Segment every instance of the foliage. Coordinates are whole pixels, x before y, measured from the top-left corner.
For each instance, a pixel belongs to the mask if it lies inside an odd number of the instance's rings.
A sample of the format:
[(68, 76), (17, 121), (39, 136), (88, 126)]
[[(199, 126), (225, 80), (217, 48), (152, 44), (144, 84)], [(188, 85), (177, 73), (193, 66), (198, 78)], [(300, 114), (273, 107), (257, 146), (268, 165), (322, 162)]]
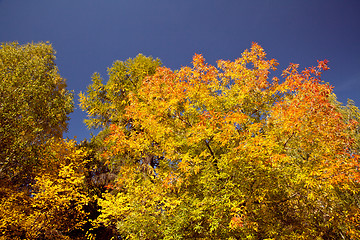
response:
[(112, 123), (121, 122), (124, 109), (128, 102), (128, 93), (137, 90), (146, 76), (154, 74), (157, 67), (161, 65), (160, 59), (155, 59), (139, 54), (136, 58), (125, 61), (115, 61), (110, 69), (108, 68), (109, 79), (105, 85), (101, 82), (104, 82), (99, 73), (94, 73), (92, 77), (92, 84), (88, 86), (87, 93), (80, 93), (80, 105), (83, 110), (87, 111), (89, 119), (86, 119), (85, 122), (89, 128), (104, 128)]
[(128, 104), (120, 107), (122, 121), (111, 122), (103, 156), (107, 158), (110, 164), (118, 166), (117, 180), (112, 191), (106, 194), (99, 202), (102, 207), (98, 222), (116, 227), (121, 234), (131, 239), (307, 239), (313, 238), (334, 239), (345, 238), (354, 239), (359, 237), (359, 110), (352, 104), (345, 106), (340, 105), (332, 92), (332, 87), (320, 80), (321, 72), (328, 69), (326, 60), (319, 62), (318, 66), (299, 72), (297, 65), (292, 64), (283, 72), (284, 82), (275, 77), (270, 80), (270, 71), (276, 69), (277, 63), (274, 59), (267, 60), (264, 50), (255, 43), (250, 50), (246, 50), (235, 62), (219, 60), (216, 67), (205, 63), (202, 55), (195, 55), (192, 68), (184, 67), (176, 72), (160, 66), (154, 75), (144, 78), (139, 88), (128, 90)]
[(60, 138), (67, 127), (68, 114), (72, 111), (73, 106), (72, 95), (66, 88), (65, 80), (59, 75), (55, 62), (55, 52), (50, 44), (46, 43), (30, 44), (21, 45), (17, 43), (2, 43), (0, 50), (0, 74), (1, 78), (0, 87), (0, 165), (0, 238), (5, 239), (37, 239), (41, 238), (54, 239), (69, 238), (83, 223), (85, 215), (82, 209), (88, 200), (83, 188), (84, 168), (83, 158), (85, 153), (75, 145), (74, 141), (66, 141)]
[(1, 208), (0, 229), (2, 236), (14, 239), (77, 239), (82, 227), (87, 221), (85, 209), (90, 199), (87, 194), (87, 189), (85, 184), (86, 162), (86, 152), (84, 149), (77, 147), (75, 141), (66, 141), (54, 138), (48, 141), (39, 158), (42, 168), (38, 170), (36, 178), (36, 183), (32, 185), (31, 195), (26, 194), (24, 191), (16, 191), (16, 189), (9, 189), (9, 186), (2, 186), (1, 190), (2, 196), (0, 204)]
[(86, 93), (80, 93), (80, 106), (88, 113), (87, 126), (101, 131), (91, 141), (78, 144), (73, 140), (62, 139), (62, 133), (66, 130), (68, 115), (72, 110), (72, 95), (66, 89), (65, 80), (59, 76), (52, 45), (42, 43), (22, 45), (15, 43), (1, 44), (0, 55), (0, 165), (0, 239), (271, 239), (360, 239), (359, 157), (360, 147), (360, 111), (350, 99), (346, 106), (338, 102), (331, 86), (321, 81), (322, 72), (328, 69), (327, 61), (318, 61), (318, 66), (299, 71), (298, 65), (292, 64), (282, 72), (283, 80), (270, 76), (279, 64), (273, 59), (268, 60), (263, 49), (256, 42), (235, 61), (218, 61), (216, 67), (205, 63), (203, 56), (195, 54), (191, 67), (184, 67), (175, 71), (162, 67), (159, 60), (141, 55), (123, 62), (117, 61), (108, 69), (109, 79), (105, 85), (99, 74), (95, 73)]
[[(103, 85), (103, 80), (99, 74), (95, 73), (92, 77), (92, 83), (88, 88), (86, 93), (80, 93), (80, 105), (82, 109), (87, 111), (89, 119), (84, 120), (88, 127), (101, 130), (96, 137), (94, 137), (90, 143), (86, 143), (87, 147), (91, 149), (92, 155), (90, 178), (89, 184), (94, 198), (100, 198), (102, 193), (111, 185), (116, 177), (118, 166), (114, 165), (108, 166), (103, 160), (102, 154), (106, 148), (104, 144), (104, 139), (108, 135), (109, 129), (109, 125), (116, 122), (126, 124), (124, 121), (128, 121), (123, 116), (125, 108), (128, 104), (128, 96), (129, 92), (136, 91), (141, 85), (144, 78), (155, 73), (157, 67), (161, 65), (160, 60), (140, 54), (133, 59), (129, 59), (125, 61), (115, 61), (108, 70), (109, 80)], [(95, 236), (103, 238), (107, 238), (111, 235), (116, 235), (115, 227), (111, 226), (105, 226), (102, 224), (95, 224), (94, 229), (90, 232)], [(98, 215), (99, 206), (93, 203), (93, 213), (92, 219), (96, 219)]]
[(72, 98), (72, 94), (67, 91), (65, 80), (59, 75), (58, 70), (55, 64), (55, 52), (50, 44), (44, 43), (21, 45), (17, 43), (2, 43), (0, 49), (0, 147), (2, 150), (0, 153), (0, 177), (1, 179), (10, 177), (12, 181), (23, 182), (30, 182), (29, 176), (33, 166), (36, 165), (37, 154), (41, 151), (38, 147), (48, 139), (52, 137), (61, 137), (63, 132), (67, 129), (68, 114), (72, 111), (73, 105)]

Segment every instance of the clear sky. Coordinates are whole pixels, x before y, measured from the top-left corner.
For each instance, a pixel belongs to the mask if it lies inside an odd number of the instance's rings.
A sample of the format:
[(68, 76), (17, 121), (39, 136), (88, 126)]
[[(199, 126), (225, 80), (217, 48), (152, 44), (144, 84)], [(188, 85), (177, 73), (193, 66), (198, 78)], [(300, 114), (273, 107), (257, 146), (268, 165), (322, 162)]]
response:
[(63, 77), (67, 79), (68, 89), (74, 90), (76, 107), (69, 123), (69, 131), (65, 136), (71, 138), (76, 135), (78, 141), (88, 137), (90, 132), (82, 122), (86, 115), (78, 106), (78, 92), (86, 90), (86, 86), (91, 83), (91, 75), (97, 71), (107, 80), (106, 69), (116, 60), (124, 60), (135, 57), (139, 53), (161, 59), (164, 65), (172, 69), (178, 69), (182, 66), (189, 65), (194, 53), (202, 53), (209, 63), (214, 64), (217, 59), (235, 60), (246, 49), (250, 47), (252, 42), (257, 42), (264, 48), (270, 58), (276, 58), (280, 64), (279, 69), (285, 69), (290, 62), (299, 63), (301, 68), (316, 65), (318, 60), (329, 59), (331, 70), (323, 74), (323, 80), (331, 84), (340, 101), (346, 102), (349, 97), (360, 107), (360, 0), (180, 0), (24, 0), (0, 0), (0, 42), (18, 41), (20, 43), (50, 41), (57, 52), (57, 64)]

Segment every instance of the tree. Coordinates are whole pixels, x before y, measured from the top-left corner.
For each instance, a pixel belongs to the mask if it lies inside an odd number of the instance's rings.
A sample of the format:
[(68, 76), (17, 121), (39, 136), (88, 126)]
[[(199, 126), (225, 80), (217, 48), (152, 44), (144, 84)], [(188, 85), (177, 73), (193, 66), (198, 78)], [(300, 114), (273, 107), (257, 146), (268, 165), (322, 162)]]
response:
[[(143, 78), (137, 88), (127, 90), (127, 104), (116, 108), (110, 113), (117, 113), (119, 121), (107, 121), (115, 117), (103, 118), (102, 122), (109, 124), (109, 131), (105, 139), (106, 146), (103, 153), (110, 164), (118, 166), (117, 179), (112, 191), (105, 194), (99, 202), (102, 207), (98, 222), (108, 226), (116, 226), (119, 233), (132, 239), (188, 239), (192, 238), (217, 239), (304, 239), (319, 237), (324, 239), (359, 238), (359, 110), (352, 104), (343, 107), (337, 102), (330, 85), (322, 82), (320, 78), (322, 71), (328, 69), (326, 60), (319, 62), (318, 66), (299, 72), (297, 65), (292, 64), (283, 72), (284, 82), (275, 77), (270, 80), (270, 72), (278, 65), (275, 59), (267, 60), (264, 50), (257, 44), (253, 44), (251, 50), (247, 50), (235, 62), (219, 60), (216, 67), (206, 64), (202, 55), (195, 55), (192, 68), (184, 67), (177, 71), (159, 66), (154, 75)], [(95, 96), (94, 102), (98, 102), (103, 98)]]
[[(92, 138), (90, 143), (85, 143), (92, 155), (91, 168), (89, 183), (93, 192), (94, 198), (101, 198), (103, 192), (113, 184), (118, 172), (119, 165), (113, 164), (109, 165), (103, 157), (106, 147), (103, 140), (108, 136), (110, 125), (116, 123), (130, 125), (131, 119), (124, 118), (125, 108), (129, 103), (128, 94), (131, 92), (136, 92), (141, 86), (143, 80), (146, 76), (154, 74), (157, 67), (161, 65), (161, 60), (139, 54), (136, 58), (123, 61), (115, 61), (108, 71), (109, 79), (104, 85), (103, 80), (99, 74), (95, 72), (92, 78), (92, 83), (88, 88), (86, 93), (80, 93), (80, 105), (83, 110), (87, 111), (89, 118), (84, 121), (89, 128), (100, 129), (99, 134)], [(116, 238), (116, 227), (110, 226), (100, 223), (93, 226), (94, 230), (90, 232), (95, 236), (105, 239), (112, 235)], [(100, 208), (98, 204), (93, 202), (92, 209), (92, 219), (96, 219)]]
[(2, 43), (0, 50), (0, 145), (1, 150), (0, 154), (0, 179), (10, 178), (13, 183), (18, 183), (27, 186), (32, 180), (31, 170), (37, 163), (37, 156), (40, 150), (39, 146), (47, 140), (53, 137), (61, 137), (63, 132), (67, 129), (68, 114), (72, 111), (73, 107), (72, 94), (66, 90), (66, 84), (64, 79), (59, 75), (58, 70), (55, 64), (55, 52), (50, 44), (46, 43), (30, 44), (21, 45), (15, 42), (13, 43)]
[[(59, 74), (58, 69), (55, 64), (55, 52), (49, 43), (34, 43), (22, 45), (15, 43), (1, 43), (0, 54), (0, 150), (0, 236), (5, 239), (37, 239), (41, 237), (50, 238), (50, 230), (53, 234), (58, 232), (57, 239), (61, 236), (65, 236), (76, 228), (83, 217), (80, 209), (86, 198), (80, 185), (82, 177), (78, 170), (84, 175), (81, 162), (84, 153), (75, 151), (74, 142), (64, 142), (62, 135), (67, 128), (68, 115), (73, 109), (72, 95), (66, 88), (66, 82)], [(64, 174), (70, 172), (74, 175), (68, 181)], [(70, 195), (61, 197), (62, 192)], [(74, 161), (75, 166), (70, 164), (70, 160)], [(65, 226), (69, 223), (75, 223), (70, 226)], [(78, 205), (73, 207), (74, 202)]]

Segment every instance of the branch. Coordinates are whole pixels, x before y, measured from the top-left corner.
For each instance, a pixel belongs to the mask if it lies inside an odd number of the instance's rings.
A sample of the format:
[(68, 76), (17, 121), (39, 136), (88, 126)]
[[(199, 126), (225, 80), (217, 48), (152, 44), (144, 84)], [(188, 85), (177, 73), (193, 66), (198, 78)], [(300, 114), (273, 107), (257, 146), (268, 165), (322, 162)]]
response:
[(294, 131), (291, 135), (286, 141), (283, 146), (285, 148), (290, 139), (295, 135), (295, 133)]
[(214, 159), (214, 163), (216, 170), (218, 174), (220, 173), (218, 167), (218, 161), (216, 157), (215, 156), (215, 155), (210, 146), (209, 143), (213, 138), (212, 136), (211, 139), (209, 141), (205, 140), (204, 141), (213, 158)]

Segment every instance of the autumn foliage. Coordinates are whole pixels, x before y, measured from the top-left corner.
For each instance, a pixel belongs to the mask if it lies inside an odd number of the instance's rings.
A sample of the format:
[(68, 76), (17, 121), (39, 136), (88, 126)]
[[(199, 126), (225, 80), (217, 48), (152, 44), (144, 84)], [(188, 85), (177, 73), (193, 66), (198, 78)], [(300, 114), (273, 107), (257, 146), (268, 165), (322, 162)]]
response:
[[(103, 208), (99, 219), (108, 224), (115, 222), (119, 231), (134, 238), (166, 238), (176, 236), (180, 238), (228, 239), (301, 238), (305, 239), (319, 237), (339, 239), (342, 235), (358, 238), (358, 208), (353, 205), (357, 201), (359, 176), (358, 142), (354, 138), (358, 127), (357, 118), (344, 116), (344, 110), (337, 104), (331, 86), (320, 81), (321, 72), (328, 69), (326, 61), (319, 62), (318, 66), (300, 72), (297, 65), (291, 64), (283, 73), (284, 81), (268, 77), (278, 64), (274, 59), (266, 60), (264, 50), (257, 44), (253, 44), (252, 48), (233, 62), (220, 60), (215, 67), (205, 63), (201, 55), (194, 55), (193, 67), (185, 67), (175, 72), (163, 67), (157, 69), (155, 75), (145, 78), (139, 91), (129, 93), (129, 102), (124, 114), (125, 124), (111, 124), (109, 136), (104, 140), (108, 147), (103, 155), (111, 161), (120, 163), (120, 172), (115, 185), (116, 193), (108, 193), (100, 203)], [(149, 160), (156, 162), (151, 165)]]
[[(101, 129), (89, 144), (76, 145), (73, 141), (50, 138), (40, 145), (42, 153), (38, 158), (30, 193), (8, 186), (12, 179), (8, 176), (2, 180), (0, 229), (4, 237), (15, 236), (35, 239), (44, 238), (82, 239), (89, 238), (108, 239), (115, 237), (132, 239), (360, 239), (359, 160), (359, 110), (351, 100), (345, 106), (337, 101), (330, 85), (322, 81), (322, 73), (329, 69), (327, 61), (319, 61), (317, 66), (300, 70), (298, 65), (292, 64), (276, 77), (277, 60), (266, 58), (265, 51), (255, 42), (252, 47), (234, 61), (218, 60), (216, 67), (206, 63), (202, 55), (195, 54), (191, 66), (174, 71), (162, 66), (159, 60), (141, 55), (123, 62), (117, 61), (108, 69), (109, 79), (105, 85), (99, 74), (93, 74), (93, 82), (80, 97), (81, 107), (89, 114), (88, 127)], [(9, 209), (20, 215), (22, 220), (17, 222)], [(19, 235), (14, 229), (21, 229), (23, 235)]]

